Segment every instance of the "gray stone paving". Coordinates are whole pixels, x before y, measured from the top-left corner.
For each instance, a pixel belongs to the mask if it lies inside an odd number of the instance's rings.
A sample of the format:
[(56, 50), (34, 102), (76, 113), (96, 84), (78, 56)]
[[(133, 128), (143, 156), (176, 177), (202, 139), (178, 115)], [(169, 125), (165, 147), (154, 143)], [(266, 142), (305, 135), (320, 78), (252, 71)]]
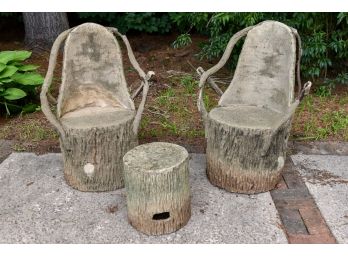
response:
[(323, 216), (331, 230), (331, 231), (339, 243), (348, 243), (348, 156), (322, 155), (308, 155), (298, 154), (291, 157), (293, 161), (304, 178), (306, 185), (314, 198)]
[(248, 196), (229, 193), (213, 186), (208, 181), (205, 174), (205, 156), (201, 154), (192, 154), (190, 162), (190, 179), (192, 194), (192, 217), (185, 227), (172, 234), (160, 236), (147, 236), (137, 231), (127, 223), (125, 189), (112, 192), (98, 193), (86, 193), (77, 191), (67, 186), (63, 178), (61, 154), (49, 154), (38, 156), (31, 153), (12, 153), (0, 166), (0, 243), (283, 243), (287, 242), (284, 232), (280, 227), (281, 223), (271, 197), (269, 193)]

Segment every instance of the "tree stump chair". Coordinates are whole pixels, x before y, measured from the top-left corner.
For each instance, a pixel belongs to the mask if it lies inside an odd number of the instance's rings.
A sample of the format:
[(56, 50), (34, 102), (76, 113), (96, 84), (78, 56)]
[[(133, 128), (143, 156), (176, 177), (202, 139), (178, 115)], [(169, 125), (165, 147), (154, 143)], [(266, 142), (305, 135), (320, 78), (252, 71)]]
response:
[[(307, 82), (301, 89), (300, 72), (301, 40), (296, 30), (276, 21), (266, 21), (254, 26), (248, 27), (235, 34), (230, 40), (220, 61), (214, 66), (205, 72), (200, 66), (197, 70), (200, 77), (199, 85), (200, 89), (197, 103), (205, 124), (205, 130), (207, 142), (207, 175), (211, 183), (228, 191), (248, 194), (268, 191), (274, 188), (279, 180), (286, 156), (286, 148), (290, 130), (292, 118), (296, 108), (304, 96), (309, 93), (311, 82)], [(224, 66), (228, 59), (236, 42), (246, 34), (246, 37), (232, 81), (225, 92), (221, 91), (210, 76)], [(221, 96), (218, 106), (207, 113), (203, 100), (203, 91), (206, 80)], [(296, 60), (297, 58), (297, 76), (299, 95), (294, 101), (294, 91)]]
[(189, 175), (188, 166), (188, 153), (185, 148), (174, 144), (158, 142), (138, 146), (126, 153), (124, 157), (125, 177), (125, 182), (127, 194), (127, 201), (128, 219), (131, 225), (141, 232), (150, 235), (159, 235), (173, 232), (186, 225), (191, 215)]
[[(54, 43), (51, 51), (48, 69), (40, 97), (43, 112), (59, 133), (64, 162), (64, 173), (67, 183), (80, 191), (101, 191), (114, 190), (124, 186), (123, 169), (123, 163), (122, 159), (125, 153), (137, 145), (137, 134), (149, 87), (148, 81), (152, 73), (151, 71), (146, 75), (137, 62), (126, 37), (122, 35), (114, 28), (106, 28), (100, 25), (92, 23), (85, 23), (60, 34)], [(113, 34), (120, 36), (125, 43), (130, 61), (143, 81), (140, 87), (144, 92), (138, 109), (136, 112), (133, 100), (130, 96), (127, 87), (123, 67), (121, 51), (118, 42)], [(52, 80), (57, 57), (61, 44), (65, 39), (63, 62), (62, 80), (57, 103), (57, 116), (52, 113), (47, 97), (47, 93)]]

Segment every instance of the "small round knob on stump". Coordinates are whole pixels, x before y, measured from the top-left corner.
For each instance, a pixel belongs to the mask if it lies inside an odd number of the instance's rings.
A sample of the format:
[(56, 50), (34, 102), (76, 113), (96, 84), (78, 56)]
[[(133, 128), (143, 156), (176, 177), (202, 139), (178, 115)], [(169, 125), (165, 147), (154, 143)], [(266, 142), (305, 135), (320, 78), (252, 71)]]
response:
[(131, 225), (141, 232), (150, 235), (159, 235), (173, 232), (186, 225), (191, 215), (189, 175), (188, 164), (188, 153), (185, 148), (174, 144), (158, 142), (138, 146), (128, 152), (123, 158), (124, 166), (125, 183), (127, 194), (127, 199), (128, 219)]

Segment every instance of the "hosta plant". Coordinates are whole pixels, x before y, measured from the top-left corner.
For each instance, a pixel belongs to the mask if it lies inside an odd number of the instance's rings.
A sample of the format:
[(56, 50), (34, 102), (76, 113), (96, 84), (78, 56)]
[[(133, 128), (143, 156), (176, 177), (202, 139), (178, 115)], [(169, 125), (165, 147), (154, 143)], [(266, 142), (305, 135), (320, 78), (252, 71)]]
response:
[(30, 112), (34, 111), (39, 107), (34, 103), (30, 102), (37, 93), (36, 88), (43, 83), (43, 77), (36, 71), (39, 66), (31, 64), (24, 64), (23, 62), (31, 56), (31, 52), (27, 51), (0, 51), (0, 106), (9, 116), (11, 113), (26, 112)]

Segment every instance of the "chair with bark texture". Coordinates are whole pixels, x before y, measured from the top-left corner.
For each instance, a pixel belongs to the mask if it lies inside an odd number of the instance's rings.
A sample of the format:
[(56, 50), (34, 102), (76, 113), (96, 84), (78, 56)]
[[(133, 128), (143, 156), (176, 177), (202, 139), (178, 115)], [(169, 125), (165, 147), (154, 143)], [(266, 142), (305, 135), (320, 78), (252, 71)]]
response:
[[(207, 175), (212, 184), (232, 192), (247, 193), (255, 193), (268, 191), (274, 188), (279, 180), (286, 156), (286, 148), (291, 126), (292, 118), (297, 106), (305, 95), (309, 93), (311, 82), (307, 82), (301, 89), (300, 72), (301, 40), (296, 30), (277, 21), (265, 21), (254, 26), (248, 27), (235, 34), (230, 40), (220, 61), (214, 66), (205, 72), (201, 67), (196, 70), (200, 76), (198, 106), (204, 120), (207, 143)], [(244, 36), (246, 37), (232, 81), (225, 92), (221, 91), (210, 76), (225, 65), (237, 41)], [(203, 90), (206, 80), (221, 97), (216, 108), (207, 113), (203, 100)], [(298, 97), (294, 99), (295, 74), (297, 75), (298, 89)]]
[[(124, 186), (123, 167), (122, 159), (125, 153), (137, 145), (137, 134), (149, 87), (148, 81), (153, 73), (149, 72), (147, 76), (137, 63), (126, 36), (122, 35), (114, 28), (106, 28), (100, 25), (92, 23), (85, 23), (60, 34), (55, 41), (51, 51), (48, 70), (45, 78), (40, 97), (43, 112), (59, 133), (64, 162), (64, 175), (67, 182), (73, 187), (82, 191), (101, 191), (114, 190)], [(137, 91), (138, 94), (142, 90), (142, 99), (136, 112), (133, 100), (136, 94), (131, 97), (128, 91), (125, 78), (120, 47), (115, 37), (117, 35), (122, 39), (126, 47), (130, 61), (133, 66), (143, 81)], [(57, 103), (57, 114), (53, 115), (47, 99), (48, 90), (51, 83), (58, 53), (61, 45), (65, 39), (63, 61), (62, 80)]]

